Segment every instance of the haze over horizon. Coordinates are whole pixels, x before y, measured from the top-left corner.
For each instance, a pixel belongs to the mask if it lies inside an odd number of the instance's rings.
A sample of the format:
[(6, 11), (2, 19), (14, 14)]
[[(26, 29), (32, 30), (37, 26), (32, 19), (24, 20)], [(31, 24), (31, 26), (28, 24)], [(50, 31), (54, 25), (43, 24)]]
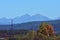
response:
[(0, 0), (0, 18), (6, 17), (7, 18), (13, 18), (22, 16), (26, 14), (32, 15), (39, 14), (47, 17), (53, 19), (59, 18), (60, 16), (60, 0)]

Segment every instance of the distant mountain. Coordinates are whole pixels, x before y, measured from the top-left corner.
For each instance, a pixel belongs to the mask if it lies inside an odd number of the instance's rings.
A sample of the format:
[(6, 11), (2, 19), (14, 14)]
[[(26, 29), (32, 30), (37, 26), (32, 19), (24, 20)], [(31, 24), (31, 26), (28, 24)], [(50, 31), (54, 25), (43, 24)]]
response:
[(0, 25), (8, 24), (12, 24), (11, 23), (10, 19), (5, 18), (1, 18), (0, 21)]
[[(49, 24), (53, 25), (54, 29), (57, 33), (60, 33), (60, 20), (54, 20), (52, 21), (36, 21), (30, 22), (19, 24), (13, 24), (13, 29), (16, 30), (38, 30), (38, 29), (42, 22), (47, 22)], [(11, 25), (0, 25), (0, 30), (11, 30)]]
[(38, 14), (31, 16), (27, 14), (20, 17), (18, 17), (12, 20), (14, 20), (14, 23), (22, 23), (27, 22), (38, 21), (46, 21), (51, 20), (51, 19), (45, 16)]
[[(51, 19), (45, 16), (38, 14), (31, 16), (27, 14), (23, 15), (24, 16), (14, 18), (13, 21), (14, 24), (21, 23), (29, 22), (36, 21), (46, 21), (51, 20)], [(11, 19), (3, 18), (1, 18), (0, 21), (0, 25), (3, 24), (11, 24)]]
[(56, 20), (60, 20), (60, 17), (59, 17), (57, 18), (56, 19)]
[(20, 17), (17, 17), (12, 20), (14, 20), (14, 24), (19, 23), (23, 23), (29, 21), (29, 19), (31, 16), (27, 14)]
[(51, 19), (47, 17), (39, 14), (35, 14), (37, 15), (34, 15), (30, 18), (36, 21), (47, 21)]

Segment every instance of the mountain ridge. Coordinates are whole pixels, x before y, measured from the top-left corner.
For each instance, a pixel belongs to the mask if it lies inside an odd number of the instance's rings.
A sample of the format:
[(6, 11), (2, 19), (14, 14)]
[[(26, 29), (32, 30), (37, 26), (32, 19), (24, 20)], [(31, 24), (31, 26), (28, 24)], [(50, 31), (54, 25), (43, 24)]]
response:
[[(29, 14), (26, 14), (20, 17), (17, 17), (12, 19), (14, 24), (27, 22), (36, 21), (46, 21), (51, 20), (51, 19), (45, 16), (38, 14), (30, 16)], [(3, 18), (0, 19), (0, 24), (11, 24), (11, 19)], [(2, 20), (2, 21), (1, 22), (1, 20)]]

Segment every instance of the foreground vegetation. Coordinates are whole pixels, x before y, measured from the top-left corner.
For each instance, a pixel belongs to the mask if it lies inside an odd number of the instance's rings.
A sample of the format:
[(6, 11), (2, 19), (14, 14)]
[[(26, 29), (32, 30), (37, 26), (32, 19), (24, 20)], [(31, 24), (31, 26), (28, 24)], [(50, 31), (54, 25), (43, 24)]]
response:
[(42, 23), (38, 30), (36, 31), (33, 30), (28, 32), (26, 35), (21, 36), (19, 35), (15, 35), (14, 37), (18, 39), (16, 40), (60, 40), (60, 36), (56, 36), (54, 29), (52, 26), (46, 23)]
[[(11, 39), (12, 40), (14, 39), (14, 40), (60, 40), (60, 34), (59, 35), (56, 35), (56, 32), (54, 30), (53, 26), (47, 23), (43, 23), (39, 26), (39, 29), (36, 31), (35, 30), (27, 31), (25, 30), (23, 31), (21, 30), (21, 31), (15, 30), (14, 32), (12, 30), (11, 31), (6, 31), (7, 33), (11, 32), (12, 33), (15, 34), (13, 36), (10, 35), (10, 37), (8, 36), (9, 34), (5, 37), (6, 38), (6, 40), (8, 40)], [(5, 31), (0, 31), (1, 32), (4, 33)], [(18, 32), (20, 32), (18, 33)], [(17, 31), (18, 31), (18, 32)], [(25, 33), (26, 32), (26, 33)], [(6, 34), (5, 34), (6, 35)]]
[(26, 35), (22, 36), (18, 35), (15, 35), (15, 38), (18, 40), (60, 40), (60, 36), (52, 37), (47, 37), (42, 34), (39, 35), (42, 36), (37, 39), (34, 39), (35, 36), (34, 35), (30, 36), (32, 35)]

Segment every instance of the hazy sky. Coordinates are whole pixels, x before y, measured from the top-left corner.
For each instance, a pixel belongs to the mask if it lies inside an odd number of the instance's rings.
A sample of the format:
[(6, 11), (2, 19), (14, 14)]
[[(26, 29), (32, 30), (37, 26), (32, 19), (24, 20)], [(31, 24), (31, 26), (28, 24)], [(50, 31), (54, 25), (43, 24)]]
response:
[(60, 0), (0, 0), (0, 18), (4, 17), (13, 18), (19, 16), (21, 16), (25, 14), (31, 14), (29, 15), (39, 14), (44, 15), (50, 18), (54, 18), (52, 19), (60, 17)]

